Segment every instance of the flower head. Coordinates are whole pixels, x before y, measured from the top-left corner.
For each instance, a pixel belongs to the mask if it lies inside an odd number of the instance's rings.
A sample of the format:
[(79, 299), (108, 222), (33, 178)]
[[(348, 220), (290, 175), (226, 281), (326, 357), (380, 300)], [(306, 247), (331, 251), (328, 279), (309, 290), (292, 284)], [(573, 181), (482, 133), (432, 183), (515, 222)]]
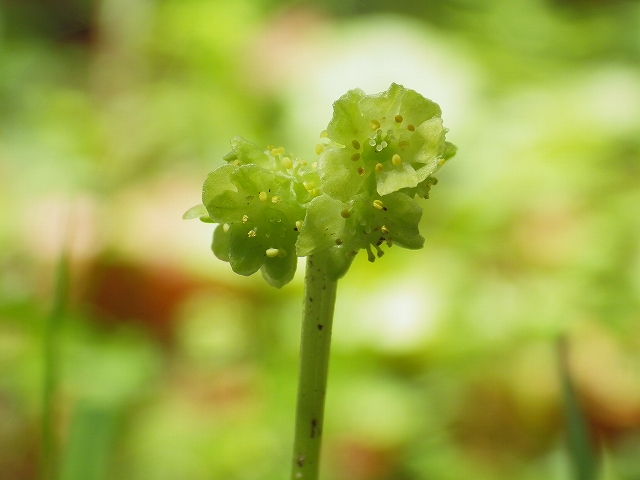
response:
[(269, 145), (265, 151), (240, 137), (231, 140), (231, 152), (224, 157), (228, 163), (209, 173), (203, 188), (203, 204), (190, 209), (184, 216), (218, 224), (214, 232), (212, 250), (217, 257), (230, 263), (233, 271), (249, 276), (260, 269), (270, 284), (279, 287), (290, 281), (295, 273), (298, 257), (326, 251), (328, 273), (337, 279), (347, 271), (355, 255), (364, 248), (371, 262), (384, 254), (382, 247), (396, 245), (411, 249), (421, 248), (424, 242), (418, 227), (423, 211), (413, 197), (428, 198), (430, 188), (438, 182), (432, 175), (456, 152), (455, 146), (446, 141), (439, 106), (412, 90), (393, 83), (387, 91), (377, 95), (366, 95), (360, 90), (351, 90), (335, 102), (333, 118), (321, 136), (327, 140), (317, 146), (318, 162), (311, 164), (296, 158), (282, 148)]
[(325, 147), (319, 161), (318, 169), (325, 193), (339, 200), (346, 201), (362, 190), (372, 194), (386, 195), (399, 190), (416, 188), (440, 168), (446, 160), (447, 144), (439, 106), (416, 92), (393, 83), (387, 91), (377, 95), (366, 95), (360, 90), (349, 91), (334, 103), (334, 113), (327, 129), (328, 137), (332, 142)]
[(212, 222), (221, 224), (214, 231), (212, 250), (217, 257), (230, 263), (234, 272), (248, 276), (259, 270), (270, 284), (279, 287), (289, 282), (295, 273), (297, 262), (295, 245), (298, 234), (297, 223), (304, 219), (305, 211), (302, 204), (310, 200), (313, 194), (304, 187), (304, 178), (311, 179), (315, 172), (306, 169), (299, 161), (285, 160), (284, 149), (269, 149), (265, 152), (245, 140), (238, 137), (232, 140), (232, 152), (225, 157), (230, 163), (220, 167), (209, 174), (203, 186), (203, 204)]

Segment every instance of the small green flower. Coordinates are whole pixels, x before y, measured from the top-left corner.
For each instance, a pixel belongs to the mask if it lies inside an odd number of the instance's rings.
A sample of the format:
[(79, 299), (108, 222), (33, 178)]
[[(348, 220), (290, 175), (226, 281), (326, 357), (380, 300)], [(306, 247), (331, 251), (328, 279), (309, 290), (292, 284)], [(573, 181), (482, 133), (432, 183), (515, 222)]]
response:
[(209, 174), (203, 186), (203, 204), (212, 222), (221, 224), (214, 231), (212, 250), (217, 257), (230, 263), (235, 272), (244, 275), (251, 275), (260, 269), (267, 281), (273, 286), (280, 287), (292, 280), (297, 264), (295, 244), (298, 236), (299, 226), (305, 215), (305, 210), (301, 203), (309, 200), (313, 193), (306, 189), (301, 178), (313, 178), (313, 171), (297, 171), (305, 166), (299, 164), (296, 171), (293, 161), (284, 160), (284, 152), (274, 148), (268, 154), (243, 139), (235, 138), (232, 142), (232, 152), (225, 157), (230, 163), (220, 167)]
[(310, 201), (297, 243), (298, 256), (306, 256), (325, 249), (331, 249), (335, 265), (328, 271), (338, 279), (345, 273), (354, 257), (362, 248), (367, 251), (369, 261), (374, 262), (376, 257), (382, 257), (384, 253), (380, 246), (385, 245), (389, 247), (395, 245), (410, 249), (421, 249), (425, 239), (420, 235), (418, 226), (422, 215), (422, 208), (409, 196), (400, 192), (395, 192), (385, 196), (360, 194), (348, 202), (342, 202), (325, 194)]
[(328, 137), (332, 142), (326, 145), (318, 163), (318, 169), (324, 192), (341, 201), (347, 201), (363, 189), (372, 194), (386, 195), (402, 189), (415, 188), (424, 182), (445, 163), (448, 144), (445, 140), (447, 130), (443, 127), (440, 107), (416, 92), (393, 83), (387, 91), (377, 95), (366, 95), (360, 90), (351, 90), (334, 103), (334, 115), (327, 128)]

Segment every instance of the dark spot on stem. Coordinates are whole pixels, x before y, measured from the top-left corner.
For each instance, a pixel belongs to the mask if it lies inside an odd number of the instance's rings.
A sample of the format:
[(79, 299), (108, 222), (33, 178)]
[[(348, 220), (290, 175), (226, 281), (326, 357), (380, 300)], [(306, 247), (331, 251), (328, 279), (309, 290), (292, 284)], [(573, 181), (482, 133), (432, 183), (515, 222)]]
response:
[(311, 297), (309, 297), (309, 301), (312, 302), (313, 302), (313, 298)]
[(316, 419), (312, 419), (311, 422), (311, 432), (310, 437), (313, 438), (315, 437), (316, 433), (317, 421)]
[(298, 467), (302, 467), (304, 463), (305, 459), (305, 456), (303, 455), (299, 455), (296, 460), (296, 463)]
[(322, 324), (318, 324), (317, 326), (318, 330), (322, 330), (323, 329), (323, 325)]

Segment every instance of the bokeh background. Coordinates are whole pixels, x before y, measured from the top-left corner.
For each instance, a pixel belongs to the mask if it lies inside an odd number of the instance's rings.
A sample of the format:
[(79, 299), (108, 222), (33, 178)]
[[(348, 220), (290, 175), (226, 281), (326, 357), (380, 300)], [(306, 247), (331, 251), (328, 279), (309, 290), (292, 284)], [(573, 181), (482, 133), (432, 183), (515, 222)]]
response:
[[(239, 134), (259, 145), (283, 145), (303, 157), (312, 157), (318, 135), (331, 117), (331, 103), (352, 87), (376, 94), (396, 81), (438, 102), (459, 153), (438, 176), (440, 181), (423, 208), (424, 249), (416, 253), (395, 249), (372, 266), (361, 253), (339, 286), (327, 403), (323, 474), (326, 480), (572, 479), (558, 369), (557, 338), (567, 338), (569, 368), (607, 479), (640, 479), (640, 3), (626, 0), (338, 0), (295, 2), (272, 0), (2, 0), (0, 14), (0, 479), (35, 479), (43, 449), (42, 424), (49, 421), (53, 443), (44, 445), (63, 480), (272, 480), (287, 478), (292, 440), (302, 284), (300, 275), (282, 290), (271, 289), (259, 276), (239, 277), (209, 252), (212, 225), (180, 220), (183, 212), (197, 203), (204, 176), (221, 163), (231, 137)], [(69, 299), (61, 316), (53, 317), (55, 265), (65, 244), (70, 253)]]

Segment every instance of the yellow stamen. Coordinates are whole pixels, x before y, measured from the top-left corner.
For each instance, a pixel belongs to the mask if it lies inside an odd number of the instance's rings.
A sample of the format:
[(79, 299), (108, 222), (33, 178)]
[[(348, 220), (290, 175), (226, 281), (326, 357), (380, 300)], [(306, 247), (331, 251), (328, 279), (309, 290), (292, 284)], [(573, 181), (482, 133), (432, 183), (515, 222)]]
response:
[(285, 169), (291, 169), (293, 166), (293, 162), (290, 157), (283, 157), (282, 160), (282, 165), (283, 165)]
[(271, 200), (273, 204), (279, 203), (281, 199), (279, 196), (273, 196)]
[(394, 154), (392, 157), (392, 162), (394, 166), (398, 166), (402, 164), (402, 159), (399, 154)]
[(247, 235), (252, 238), (256, 236), (256, 231), (253, 229), (249, 231)]
[(223, 223), (223, 232), (226, 233), (229, 231), (230, 227), (230, 225), (225, 223), (224, 225)]
[(404, 118), (400, 115), (396, 115), (395, 118), (394, 118), (397, 123), (402, 123), (403, 119)]
[(373, 204), (374, 208), (381, 210), (382, 210), (385, 208), (383, 202), (380, 200), (377, 199), (373, 201)]
[(267, 193), (263, 191), (262, 190), (259, 194), (259, 199), (264, 202), (267, 201), (268, 197)]
[(324, 148), (322, 144), (317, 144), (315, 148), (315, 153), (318, 155), (320, 155), (323, 151)]
[(389, 232), (389, 230), (384, 224), (381, 228), (381, 232), (385, 234), (388, 234)]
[(380, 127), (381, 126), (379, 121), (375, 120), (373, 120), (370, 122), (370, 126), (371, 130), (378, 130)]
[(299, 220), (295, 222), (296, 228), (299, 232), (301, 229), (302, 225), (302, 221)]
[(377, 163), (375, 166), (375, 171), (378, 172), (382, 171), (384, 167), (382, 163)]
[(347, 217), (348, 219), (351, 215), (349, 211), (345, 209), (341, 211), (341, 216), (346, 219)]
[(412, 124), (408, 124), (407, 126), (407, 130), (411, 131), (411, 132), (415, 131), (415, 126)]
[(243, 215), (242, 220), (243, 223), (247, 223), (248, 219), (249, 219), (247, 215)]
[(265, 251), (266, 256), (270, 258), (274, 258), (278, 256), (279, 252), (279, 249), (275, 248), (270, 248)]
[(324, 138), (328, 137), (328, 133), (327, 130), (323, 130), (320, 134), (320, 138)]

